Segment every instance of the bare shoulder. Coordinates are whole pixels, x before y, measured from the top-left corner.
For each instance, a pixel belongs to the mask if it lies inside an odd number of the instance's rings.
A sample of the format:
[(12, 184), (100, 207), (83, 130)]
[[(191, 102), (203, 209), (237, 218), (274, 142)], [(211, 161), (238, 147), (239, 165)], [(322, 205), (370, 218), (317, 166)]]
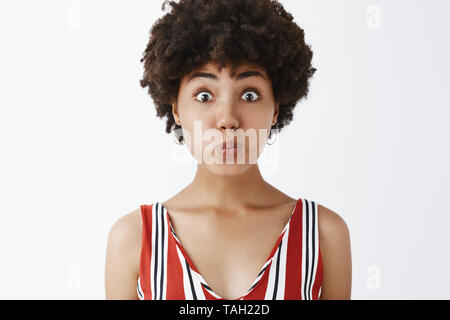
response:
[(122, 244), (131, 244), (135, 240), (141, 236), (141, 225), (142, 227), (140, 208), (138, 208), (122, 216), (114, 222), (110, 230), (109, 235), (109, 239), (120, 242)]
[(139, 268), (141, 244), (142, 234), (140, 209), (139, 208), (122, 216), (114, 222), (109, 232), (107, 244), (107, 249), (105, 269), (105, 290), (107, 299), (133, 299), (137, 298), (135, 286), (139, 272)]
[[(138, 208), (122, 216), (114, 222), (109, 232), (108, 241), (108, 248), (120, 254), (123, 254), (135, 258), (131, 261), (135, 262), (136, 257), (139, 257), (141, 247), (142, 231), (142, 225), (140, 209)], [(133, 266), (138, 267), (138, 264)]]
[(352, 269), (351, 255), (350, 234), (347, 224), (341, 216), (332, 210), (321, 205), (318, 205), (319, 235), (319, 240), (323, 266), (323, 279), (320, 299), (350, 299), (351, 295)]
[(341, 237), (345, 237), (349, 235), (349, 232), (347, 224), (341, 216), (335, 212), (328, 208), (322, 205), (318, 204), (318, 209), (319, 231), (321, 233), (327, 237), (334, 237), (332, 238)]

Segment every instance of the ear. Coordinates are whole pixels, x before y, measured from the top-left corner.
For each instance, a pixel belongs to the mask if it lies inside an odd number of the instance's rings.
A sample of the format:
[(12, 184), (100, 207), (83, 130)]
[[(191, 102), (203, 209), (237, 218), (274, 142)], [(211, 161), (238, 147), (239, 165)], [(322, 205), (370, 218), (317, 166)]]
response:
[(277, 120), (279, 113), (279, 105), (276, 101), (275, 103), (275, 109), (273, 119), (273, 123), (276, 123), (277, 121)]
[(172, 114), (174, 118), (176, 124), (180, 126), (181, 126), (180, 118), (179, 113), (177, 102), (173, 102), (172, 105)]

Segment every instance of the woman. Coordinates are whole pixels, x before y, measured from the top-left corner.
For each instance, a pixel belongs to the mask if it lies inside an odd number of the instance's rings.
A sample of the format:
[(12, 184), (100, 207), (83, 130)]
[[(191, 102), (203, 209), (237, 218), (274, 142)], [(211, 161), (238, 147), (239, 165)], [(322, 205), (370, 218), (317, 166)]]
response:
[(141, 84), (154, 100), (158, 116), (167, 118), (166, 133), (174, 132), (178, 143), (185, 143), (199, 164), (193, 181), (181, 191), (166, 201), (143, 205), (116, 221), (109, 233), (106, 263), (106, 299), (349, 299), (351, 288), (351, 259), (349, 233), (345, 222), (339, 215), (327, 208), (308, 199), (290, 197), (265, 181), (262, 177), (256, 160), (272, 136), (273, 128), (278, 132), (292, 120), (294, 108), (299, 100), (307, 97), (309, 81), (316, 69), (311, 66), (312, 52), (304, 40), (304, 33), (279, 2), (268, 0), (182, 0), (170, 3), (172, 10), (153, 25), (149, 41), (142, 60), (145, 70)]

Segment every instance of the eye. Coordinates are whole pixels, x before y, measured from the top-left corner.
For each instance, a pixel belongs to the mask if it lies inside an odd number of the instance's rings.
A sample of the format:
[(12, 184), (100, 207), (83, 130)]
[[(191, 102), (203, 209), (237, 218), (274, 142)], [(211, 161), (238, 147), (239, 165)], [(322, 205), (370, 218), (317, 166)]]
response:
[(258, 99), (259, 97), (259, 95), (257, 91), (255, 90), (248, 90), (250, 91), (246, 91), (244, 95), (242, 97), (245, 101), (250, 102), (252, 102)]
[(201, 102), (207, 102), (209, 101), (208, 97), (210, 97), (212, 100), (212, 95), (208, 92), (203, 89), (201, 89), (195, 93), (196, 97), (197, 100)]

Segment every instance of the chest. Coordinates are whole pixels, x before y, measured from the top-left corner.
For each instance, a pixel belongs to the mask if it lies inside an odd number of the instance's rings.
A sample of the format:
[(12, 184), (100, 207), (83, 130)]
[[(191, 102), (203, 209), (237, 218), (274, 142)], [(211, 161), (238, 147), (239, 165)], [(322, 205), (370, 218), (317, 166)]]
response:
[(263, 266), (266, 262), (290, 217), (290, 212), (285, 210), (280, 212), (253, 214), (241, 216), (223, 215), (219, 218), (215, 215), (211, 215), (171, 213), (170, 219), (176, 235), (190, 259), (207, 283), (215, 293), (226, 299), (234, 299), (245, 294), (257, 277)]

